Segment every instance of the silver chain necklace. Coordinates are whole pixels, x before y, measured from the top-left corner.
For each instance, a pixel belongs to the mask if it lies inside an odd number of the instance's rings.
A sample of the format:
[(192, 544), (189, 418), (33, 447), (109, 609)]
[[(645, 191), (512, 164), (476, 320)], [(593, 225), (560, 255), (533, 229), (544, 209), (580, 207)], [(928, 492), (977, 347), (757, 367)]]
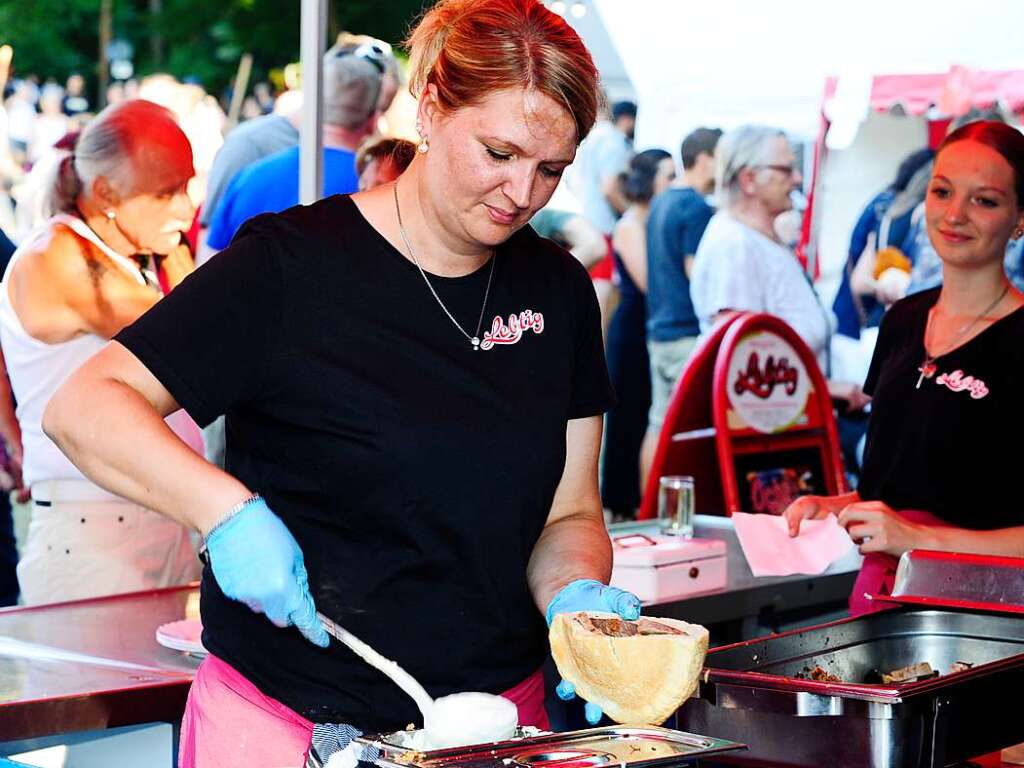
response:
[(929, 312), (924, 335), (925, 357), (918, 369), (920, 374), (915, 388), (919, 390), (924, 379), (931, 379), (937, 371), (936, 359), (952, 350), (982, 319), (997, 307), (1009, 291), (1009, 284), (1007, 284), (997, 298), (988, 307), (958, 330), (952, 340), (940, 351), (933, 354), (928, 353), (929, 342), (932, 326), (932, 311)]
[(423, 278), (428, 288), (440, 307), (454, 325), (471, 344), (474, 351), (478, 350), (481, 344), (480, 333), (493, 277), (496, 259), (496, 253), (492, 254), (489, 276), (475, 334), (471, 336), (460, 324), (445, 305), (429, 280), (424, 270), (417, 259), (404, 227), (398, 197), (398, 185), (396, 181), (393, 188), (396, 212), (401, 237), (410, 256)]

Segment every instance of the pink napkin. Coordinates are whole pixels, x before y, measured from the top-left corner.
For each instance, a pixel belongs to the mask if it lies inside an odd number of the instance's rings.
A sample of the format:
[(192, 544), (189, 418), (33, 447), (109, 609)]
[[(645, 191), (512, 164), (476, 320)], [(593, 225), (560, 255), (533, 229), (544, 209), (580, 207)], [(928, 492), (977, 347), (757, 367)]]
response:
[(800, 534), (794, 538), (789, 537), (787, 521), (783, 517), (769, 514), (750, 514), (737, 512), (731, 516), (742, 549), (754, 576), (784, 576), (796, 574), (820, 574), (834, 562), (844, 556), (854, 545), (846, 531), (840, 525), (833, 514), (822, 520), (806, 520), (801, 523)]

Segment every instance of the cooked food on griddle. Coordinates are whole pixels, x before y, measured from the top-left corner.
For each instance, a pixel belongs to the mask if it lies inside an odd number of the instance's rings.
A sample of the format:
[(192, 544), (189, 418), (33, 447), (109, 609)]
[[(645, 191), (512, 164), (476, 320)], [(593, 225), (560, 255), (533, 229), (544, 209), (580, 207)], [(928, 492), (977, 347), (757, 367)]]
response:
[(805, 666), (802, 671), (793, 676), (798, 679), (807, 679), (822, 682), (829, 682), (840, 683), (845, 682), (842, 678), (834, 674), (826, 672), (820, 665), (815, 665), (813, 668)]
[[(941, 676), (941, 672), (933, 667), (927, 662), (920, 662), (887, 672), (873, 670), (866, 675), (863, 684), (903, 684), (923, 681)], [(792, 677), (800, 679), (837, 683), (849, 682), (834, 674), (828, 672), (816, 663), (813, 667), (805, 666)], [(949, 674), (953, 674), (970, 669), (974, 666), (973, 662), (956, 661), (951, 666)]]
[(934, 670), (928, 662), (921, 662), (897, 669), (890, 672), (881, 674), (881, 679), (884, 684), (902, 683), (915, 682), (939, 676), (938, 670)]

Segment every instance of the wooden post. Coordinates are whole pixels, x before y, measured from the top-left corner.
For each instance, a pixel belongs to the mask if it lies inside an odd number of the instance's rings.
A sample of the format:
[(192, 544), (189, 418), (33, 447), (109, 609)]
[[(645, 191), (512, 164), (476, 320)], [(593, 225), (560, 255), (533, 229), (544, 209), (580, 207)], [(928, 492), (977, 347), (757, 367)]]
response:
[(252, 66), (252, 57), (251, 53), (244, 53), (240, 59), (233, 88), (227, 119), (227, 129), (234, 127), (238, 122), (241, 108), (246, 94)]
[(97, 102), (100, 108), (106, 106), (106, 94), (109, 81), (109, 62), (107, 58), (107, 49), (112, 39), (112, 28), (113, 0), (101, 0), (99, 23), (99, 48), (98, 71), (98, 84), (99, 90)]
[(157, 68), (163, 68), (164, 52), (164, 39), (159, 24), (160, 18), (162, 11), (163, 0), (149, 0), (149, 7), (151, 18), (150, 47), (154, 65)]

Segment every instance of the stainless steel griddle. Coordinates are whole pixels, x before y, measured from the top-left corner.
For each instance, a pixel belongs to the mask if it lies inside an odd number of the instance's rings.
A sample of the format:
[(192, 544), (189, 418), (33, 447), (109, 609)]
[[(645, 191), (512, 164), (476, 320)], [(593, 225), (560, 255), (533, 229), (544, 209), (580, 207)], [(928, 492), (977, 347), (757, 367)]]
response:
[[(1024, 682), (1024, 560), (918, 552), (904, 556), (893, 597), (880, 598), (891, 605), (889, 610), (710, 650), (699, 694), (678, 710), (678, 727), (746, 742), (750, 751), (724, 758), (723, 762), (751, 765), (810, 766), (839, 765), (903, 768), (947, 766), (1024, 741), (1024, 724), (1011, 696)], [(934, 678), (900, 684), (877, 684), (877, 672), (899, 668), (925, 661), (941, 674)], [(818, 667), (843, 681), (829, 682), (797, 678)], [(967, 670), (953, 671), (956, 661), (972, 665)]]
[[(666, 768), (688, 764), (697, 759), (743, 748), (743, 744), (657, 727), (610, 726), (560, 733), (539, 732), (535, 729), (521, 730), (516, 738), (503, 742), (431, 751), (420, 751), (409, 745), (416, 741), (417, 731), (401, 731), (388, 735), (360, 737), (355, 741), (381, 750), (376, 765), (386, 768), (596, 768), (616, 766), (635, 768)], [(307, 763), (307, 768), (320, 768), (324, 763), (314, 753)]]

